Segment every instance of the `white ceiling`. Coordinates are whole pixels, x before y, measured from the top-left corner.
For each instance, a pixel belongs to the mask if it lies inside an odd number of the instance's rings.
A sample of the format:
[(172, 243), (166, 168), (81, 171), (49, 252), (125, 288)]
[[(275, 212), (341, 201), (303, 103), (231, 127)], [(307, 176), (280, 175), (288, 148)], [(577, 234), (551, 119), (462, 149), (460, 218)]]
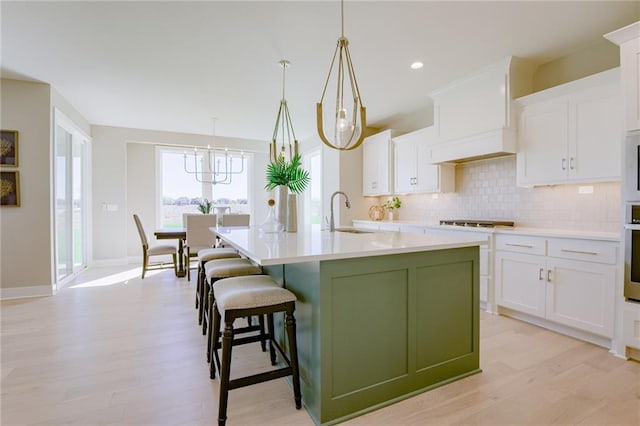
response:
[[(319, 100), (340, 28), (340, 3), (327, 1), (233, 1), (53, 2), (1, 1), (1, 61), (3, 77), (29, 79), (50, 83), (93, 124), (211, 135), (212, 117), (218, 117), (216, 135), (263, 140), (270, 139), (282, 90), (282, 71), (277, 62), (284, 57), (293, 63), (287, 72), (287, 99), (298, 139), (303, 140), (315, 134), (315, 103)], [(352, 0), (345, 3), (345, 30), (370, 126), (380, 126), (397, 116), (429, 105), (427, 93), (511, 54), (542, 64), (574, 52), (600, 40), (603, 34), (639, 20), (640, 2), (596, 1), (507, 2), (363, 1)], [(416, 59), (426, 63), (423, 69), (415, 72), (408, 67)]]

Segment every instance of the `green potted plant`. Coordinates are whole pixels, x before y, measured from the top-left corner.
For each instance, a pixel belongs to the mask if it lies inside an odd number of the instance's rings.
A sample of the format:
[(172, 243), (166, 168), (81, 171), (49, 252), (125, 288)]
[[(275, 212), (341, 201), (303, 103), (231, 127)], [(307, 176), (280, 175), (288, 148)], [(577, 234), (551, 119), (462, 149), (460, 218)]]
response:
[(394, 214), (394, 210), (395, 210), (399, 209), (402, 205), (402, 201), (396, 196), (394, 196), (390, 198), (381, 206), (384, 208), (388, 211), (388, 217), (390, 221), (397, 220), (397, 213)]
[(276, 190), (276, 215), (277, 219), (282, 225), (286, 225), (287, 221), (287, 202), (292, 204), (290, 221), (293, 220), (292, 225), (288, 227), (287, 231), (295, 232), (296, 227), (295, 222), (295, 206), (296, 202), (295, 195), (288, 196), (289, 191), (293, 194), (298, 194), (302, 192), (307, 188), (310, 181), (309, 171), (303, 169), (301, 165), (302, 160), (300, 155), (296, 153), (290, 162), (282, 157), (278, 157), (276, 161), (271, 162), (267, 165), (265, 190)]
[(213, 208), (213, 202), (208, 200), (206, 197), (204, 200), (199, 203), (198, 204), (198, 209), (201, 213), (206, 214), (210, 214)]
[(279, 186), (286, 186), (291, 193), (297, 194), (303, 192), (307, 187), (310, 181), (309, 171), (304, 170), (301, 166), (301, 156), (297, 153), (290, 162), (286, 161), (283, 157), (280, 157), (274, 162), (269, 163), (267, 167), (267, 183), (264, 188), (271, 191)]

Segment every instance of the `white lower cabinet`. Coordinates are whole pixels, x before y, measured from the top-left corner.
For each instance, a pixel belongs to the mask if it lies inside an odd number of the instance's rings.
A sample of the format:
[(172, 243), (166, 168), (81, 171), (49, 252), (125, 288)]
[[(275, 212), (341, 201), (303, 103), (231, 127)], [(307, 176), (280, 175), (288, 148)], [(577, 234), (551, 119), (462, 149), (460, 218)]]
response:
[[(498, 305), (604, 337), (612, 338), (614, 329), (615, 286), (617, 273), (616, 263), (618, 243), (558, 238), (547, 239), (536, 237), (508, 236), (497, 235), (496, 240), (496, 301)], [(522, 253), (528, 250), (537, 254)]]
[(633, 303), (624, 302), (623, 311), (623, 343), (627, 346), (640, 351), (640, 305)]
[(544, 257), (518, 253), (497, 251), (496, 256), (496, 301), (498, 305), (506, 307), (535, 316), (545, 317), (545, 279), (544, 275), (546, 267)]
[(546, 318), (559, 323), (607, 337), (613, 337), (614, 319), (614, 300), (616, 271), (614, 267), (592, 263), (557, 259), (547, 261), (547, 269), (549, 276), (546, 286)]

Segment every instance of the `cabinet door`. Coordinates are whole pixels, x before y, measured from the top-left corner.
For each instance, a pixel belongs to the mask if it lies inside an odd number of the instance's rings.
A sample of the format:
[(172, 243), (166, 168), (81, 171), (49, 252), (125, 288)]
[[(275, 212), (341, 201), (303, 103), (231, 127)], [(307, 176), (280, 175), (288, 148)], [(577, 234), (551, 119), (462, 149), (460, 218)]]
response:
[(624, 97), (625, 113), (625, 127), (627, 131), (633, 131), (640, 130), (640, 38), (636, 38), (623, 43), (620, 47), (620, 59), (621, 79)]
[(569, 102), (565, 97), (559, 99), (525, 107), (521, 112), (518, 142), (517, 165), (518, 184), (524, 186), (538, 184), (548, 184), (561, 182), (566, 180), (568, 167), (567, 150), (569, 134), (568, 135)]
[(496, 304), (532, 315), (545, 317), (545, 263), (543, 257), (509, 252), (496, 252), (496, 268), (495, 272), (496, 296)]
[(394, 183), (395, 193), (410, 193), (415, 191), (416, 176), (416, 156), (417, 144), (415, 140), (411, 139), (402, 140), (398, 138), (394, 143), (395, 176)]
[(621, 100), (615, 86), (603, 86), (588, 90), (572, 97), (572, 104), (570, 122), (574, 123), (570, 128), (569, 163), (569, 179), (576, 181), (590, 181), (619, 180), (621, 172), (622, 117)]
[(549, 259), (547, 263), (548, 270), (546, 296), (546, 317), (550, 320), (610, 338), (613, 336), (615, 282), (616, 278), (615, 267), (607, 265), (600, 265), (592, 263), (557, 259)]
[(363, 155), (363, 195), (368, 196), (385, 195), (392, 193), (392, 183), (391, 179), (393, 150), (391, 148), (391, 131), (387, 130), (368, 137), (364, 140)]
[(440, 172), (440, 166), (429, 163), (430, 153), (429, 145), (423, 144), (417, 147), (414, 158), (417, 163), (415, 186), (415, 191), (422, 193), (432, 193), (441, 191)]
[(366, 140), (363, 147), (363, 195), (376, 195), (378, 188), (378, 156), (375, 141)]

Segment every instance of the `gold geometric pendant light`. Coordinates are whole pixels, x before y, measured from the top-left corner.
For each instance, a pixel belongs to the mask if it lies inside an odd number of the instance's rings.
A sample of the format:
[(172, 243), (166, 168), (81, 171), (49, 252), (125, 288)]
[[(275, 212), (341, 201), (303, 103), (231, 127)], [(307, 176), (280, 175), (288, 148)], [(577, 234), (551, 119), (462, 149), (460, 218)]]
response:
[[(349, 42), (344, 36), (344, 0), (341, 3), (342, 35), (338, 40), (320, 102), (316, 104), (317, 120), (317, 127), (318, 133), (323, 143), (334, 149), (346, 151), (355, 149), (364, 141), (364, 130), (366, 126), (366, 109), (362, 102), (348, 46)], [(336, 66), (336, 101), (332, 116), (328, 122), (327, 132), (329, 137), (325, 134), (323, 104), (326, 92), (330, 82), (334, 65)], [(345, 93), (351, 93), (352, 99), (345, 99)]]
[[(285, 160), (289, 162), (298, 154), (298, 144), (293, 127), (285, 95), (285, 72), (291, 63), (287, 60), (283, 59), (278, 62), (283, 69), (282, 98), (280, 102), (271, 143), (270, 144), (270, 162), (276, 162), (279, 160)], [(278, 149), (278, 145), (281, 147)]]

